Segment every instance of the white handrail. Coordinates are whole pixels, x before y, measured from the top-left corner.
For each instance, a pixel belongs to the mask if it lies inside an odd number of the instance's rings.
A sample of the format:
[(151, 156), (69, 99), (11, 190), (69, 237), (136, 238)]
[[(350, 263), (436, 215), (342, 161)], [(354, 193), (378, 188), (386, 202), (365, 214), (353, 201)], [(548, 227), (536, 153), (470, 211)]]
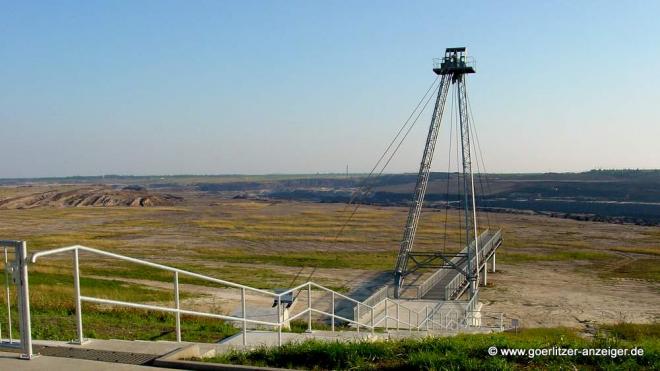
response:
[[(31, 260), (32, 263), (36, 263), (37, 259), (44, 256), (47, 256), (75, 250), (90, 252), (95, 254), (109, 257), (155, 268), (186, 275), (222, 285), (224, 285), (239, 288), (243, 288), (266, 295), (270, 295), (274, 297), (281, 296), (275, 293), (228, 281), (207, 276), (184, 270), (163, 265), (125, 256), (96, 249), (80, 245), (74, 245), (66, 247), (38, 252), (33, 254)], [(300, 285), (305, 286), (306, 284)]]
[[(73, 245), (34, 253), (31, 258), (33, 265), (42, 257), (69, 252), (74, 252), (74, 280), (77, 290), (74, 290), (76, 303), (76, 317), (78, 342), (83, 344), (82, 317), (82, 306), (78, 303), (85, 302), (122, 306), (140, 309), (155, 310), (176, 314), (176, 340), (181, 342), (180, 318), (181, 314), (214, 318), (242, 323), (243, 342), (245, 346), (247, 334), (246, 323), (277, 327), (278, 333), (278, 344), (282, 345), (281, 328), (291, 321), (307, 314), (309, 330), (311, 330), (311, 315), (315, 313), (331, 317), (334, 331), (334, 320), (340, 320), (356, 326), (359, 333), (360, 327), (370, 329), (373, 333), (379, 324), (390, 319), (396, 322), (397, 328), (404, 326), (411, 330), (420, 330), (422, 326), (432, 323), (439, 324), (430, 317), (435, 313), (432, 307), (430, 316), (428, 306), (416, 311), (387, 297), (374, 304), (367, 304), (310, 281), (282, 292), (276, 293), (168, 266), (80, 245)], [(79, 285), (79, 269), (78, 260), (80, 251), (108, 257), (167, 271), (174, 273), (175, 308), (156, 305), (142, 304), (87, 296), (80, 294)], [(179, 275), (185, 275), (221, 285), (241, 289), (241, 317), (181, 309), (176, 298), (179, 291)], [(247, 318), (246, 307), (245, 290), (275, 298), (278, 311), (277, 322), (259, 320)], [(301, 289), (308, 289), (308, 298), (307, 307), (299, 313), (285, 320), (281, 314), (282, 298), (288, 294)], [(332, 294), (332, 311), (328, 312), (313, 308), (311, 291), (312, 287)], [(334, 302), (337, 296), (356, 305), (358, 315), (352, 320), (336, 314)], [(376, 308), (383, 304), (387, 306), (391, 302), (397, 306), (397, 317), (387, 315), (376, 322), (375, 313)], [(362, 306), (363, 313), (371, 313), (371, 319), (368, 324), (360, 322), (359, 312)], [(408, 321), (402, 320), (407, 311)], [(422, 312), (426, 312), (421, 322), (420, 319)], [(411, 322), (414, 313), (415, 325)], [(440, 321), (440, 327), (444, 327)]]

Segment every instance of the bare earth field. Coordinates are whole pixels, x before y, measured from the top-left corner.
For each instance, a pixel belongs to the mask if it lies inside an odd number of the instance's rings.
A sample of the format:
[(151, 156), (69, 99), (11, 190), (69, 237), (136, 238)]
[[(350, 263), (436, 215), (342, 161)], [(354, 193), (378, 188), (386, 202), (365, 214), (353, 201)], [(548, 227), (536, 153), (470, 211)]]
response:
[[(313, 281), (363, 297), (373, 287), (390, 279), (407, 211), (401, 207), (362, 206), (339, 236), (339, 231), (350, 212), (343, 204), (334, 204), (226, 199), (203, 192), (182, 191), (167, 197), (182, 197), (168, 206), (130, 207), (117, 198), (108, 206), (87, 206), (53, 202), (34, 205), (27, 209), (13, 208), (0, 209), (0, 239), (25, 239), (30, 252), (75, 244), (104, 249), (262, 288), (288, 287), (305, 282), (314, 270)], [(531, 327), (587, 327), (592, 323), (613, 323), (621, 321), (647, 323), (660, 320), (660, 228), (576, 221), (538, 216), (510, 214), (482, 214), (480, 220), (481, 227), (504, 228), (504, 243), (498, 252), (496, 273), (488, 274), (489, 286), (480, 292), (486, 312), (503, 312), (522, 319), (524, 325)], [(82, 275), (91, 279), (109, 279), (164, 291), (172, 280), (155, 271), (90, 257), (82, 257)], [(456, 252), (459, 248), (459, 218), (455, 211), (429, 210), (423, 214), (415, 249), (421, 250), (442, 249)], [(31, 271), (45, 275), (43, 280), (34, 283), (33, 295), (45, 297), (58, 288), (57, 276), (70, 275), (70, 257), (49, 258), (32, 267)], [(232, 308), (223, 304), (223, 294), (237, 295), (221, 289), (212, 289), (197, 282), (186, 282), (184, 304), (196, 307), (216, 307), (228, 313)], [(34, 199), (34, 193), (64, 194), (71, 198), (72, 186), (0, 187), (0, 204), (7, 200)], [(160, 194), (144, 195), (159, 201)], [(144, 300), (162, 300), (155, 295)]]

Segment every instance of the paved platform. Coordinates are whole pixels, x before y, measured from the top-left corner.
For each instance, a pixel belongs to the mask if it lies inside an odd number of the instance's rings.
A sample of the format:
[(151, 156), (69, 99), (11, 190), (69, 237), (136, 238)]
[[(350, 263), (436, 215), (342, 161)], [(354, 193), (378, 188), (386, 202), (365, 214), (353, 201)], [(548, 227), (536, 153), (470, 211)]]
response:
[(116, 340), (102, 340), (92, 339), (81, 345), (60, 341), (41, 341), (37, 340), (33, 342), (33, 350), (38, 356), (31, 360), (23, 360), (18, 358), (18, 350), (4, 350), (0, 352), (0, 370), (93, 370), (97, 371), (106, 370), (129, 370), (146, 368), (155, 369), (145, 365), (157, 358), (192, 343), (180, 343), (164, 341), (138, 341)]
[(73, 370), (80, 371), (133, 370), (166, 370), (166, 369), (147, 366), (132, 365), (130, 364), (110, 363), (97, 361), (47, 356), (40, 356), (30, 360), (20, 360), (17, 353), (4, 352), (0, 352), (0, 370), (43, 371), (41, 370), (56, 371), (66, 371)]

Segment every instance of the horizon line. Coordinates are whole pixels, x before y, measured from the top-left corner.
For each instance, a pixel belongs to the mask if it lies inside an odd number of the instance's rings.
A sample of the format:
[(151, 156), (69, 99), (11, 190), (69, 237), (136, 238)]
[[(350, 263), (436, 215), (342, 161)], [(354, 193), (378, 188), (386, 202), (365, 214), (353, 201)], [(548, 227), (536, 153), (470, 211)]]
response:
[[(18, 177), (7, 177), (0, 178), (0, 181), (25, 180), (73, 179), (74, 178), (161, 178), (170, 177), (248, 177), (271, 176), (322, 176), (326, 175), (357, 176), (364, 176), (370, 174), (367, 172), (357, 172), (353, 173), (337, 172), (318, 172), (314, 173), (257, 173), (253, 174), (237, 173), (201, 174), (143, 174), (139, 175), (125, 174), (80, 175), (54, 176)], [(523, 171), (519, 172), (494, 172), (480, 173), (491, 175), (555, 174), (578, 174), (603, 171), (604, 172), (630, 171), (647, 172), (660, 171), (660, 168), (614, 168), (610, 169), (599, 168), (579, 171), (533, 171), (527, 172)], [(412, 175), (417, 174), (417, 172), (388, 172), (381, 175)], [(457, 171), (448, 172), (444, 171), (431, 171), (431, 173), (451, 174), (458, 173)]]

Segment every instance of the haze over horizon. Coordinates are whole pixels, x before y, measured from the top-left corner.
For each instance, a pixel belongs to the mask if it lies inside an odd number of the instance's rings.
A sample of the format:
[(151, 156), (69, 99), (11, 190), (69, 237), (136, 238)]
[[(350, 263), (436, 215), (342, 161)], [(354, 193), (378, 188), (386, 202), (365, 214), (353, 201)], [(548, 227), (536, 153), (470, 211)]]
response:
[[(477, 73), (468, 77), (470, 100), (488, 173), (575, 172), (598, 168), (660, 169), (660, 109), (660, 31), (658, 2), (498, 2), (474, 1), (437, 7), (435, 2), (234, 2), (198, 1), (29, 2), (3, 2), (0, 21), (0, 119), (3, 159), (0, 163), (0, 178), (117, 174), (126, 175), (205, 174), (292, 174), (343, 173), (348, 163), (351, 174), (368, 172), (433, 80), (432, 59), (441, 55), (446, 47), (465, 46), (476, 61)], [(429, 106), (386, 171), (392, 173), (417, 171), (431, 114)], [(447, 171), (449, 125), (443, 125), (432, 171)]]

